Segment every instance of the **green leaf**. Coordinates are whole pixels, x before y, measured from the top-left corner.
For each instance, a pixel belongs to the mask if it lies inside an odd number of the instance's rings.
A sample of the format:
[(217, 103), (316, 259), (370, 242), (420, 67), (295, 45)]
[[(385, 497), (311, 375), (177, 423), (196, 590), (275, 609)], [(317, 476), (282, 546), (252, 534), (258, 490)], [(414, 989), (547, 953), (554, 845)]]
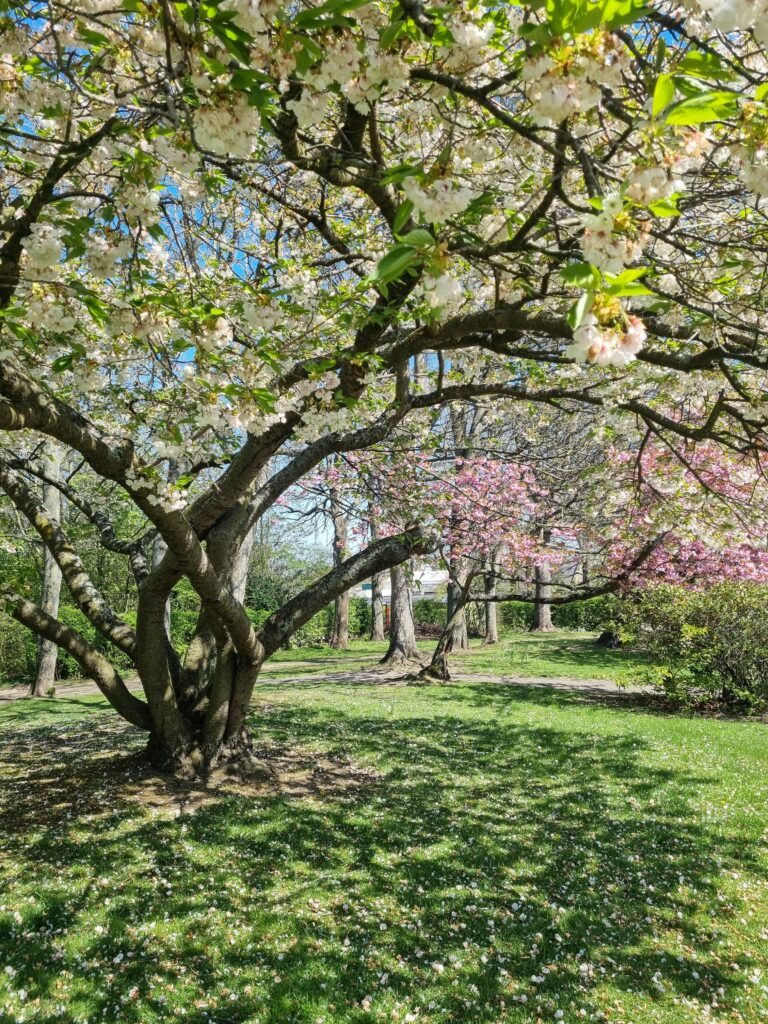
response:
[(724, 66), (719, 56), (715, 53), (690, 50), (677, 65), (677, 70), (694, 77), (706, 79), (723, 79), (734, 78), (734, 73)]
[(380, 283), (385, 284), (399, 279), (408, 269), (421, 261), (419, 254), (413, 246), (405, 244), (398, 244), (378, 262), (376, 276)]
[(380, 36), (379, 41), (380, 48), (385, 49), (392, 45), (403, 31), (405, 27), (405, 22), (399, 18), (392, 21), (383, 31)]
[(669, 217), (680, 216), (680, 211), (677, 205), (677, 196), (673, 195), (655, 201), (648, 205), (648, 209), (657, 217)]
[(424, 228), (415, 228), (402, 237), (401, 241), (405, 244), (416, 247), (434, 247), (436, 240), (430, 231)]
[(335, 26), (344, 27), (350, 23), (350, 19), (346, 16), (356, 9), (367, 4), (370, 0), (328, 0), (328, 2), (299, 13), (292, 18), (292, 24), (301, 29), (312, 29), (329, 28)]
[(574, 304), (569, 311), (566, 318), (568, 324), (574, 331), (578, 327), (591, 307), (594, 297), (591, 292), (584, 292)]
[(710, 91), (683, 100), (673, 106), (668, 113), (665, 120), (668, 124), (686, 126), (722, 120), (738, 114), (738, 105), (736, 97), (733, 93), (722, 91)]
[(668, 74), (660, 74), (657, 79), (654, 90), (652, 108), (652, 116), (657, 117), (674, 100), (675, 88), (672, 77)]
[(649, 6), (642, 0), (608, 0), (602, 4), (601, 21), (601, 27), (611, 30), (637, 20), (649, 11)]
[(601, 276), (599, 270), (590, 263), (586, 262), (581, 262), (568, 265), (560, 269), (559, 273), (566, 284), (581, 288), (596, 290), (600, 286), (601, 280)]
[(631, 268), (626, 269), (617, 275), (606, 274), (605, 277), (608, 283), (614, 285), (623, 285), (637, 280), (645, 275), (649, 272), (649, 268), (645, 267)]
[(60, 356), (55, 359), (52, 364), (52, 369), (54, 373), (61, 373), (70, 369), (76, 357), (75, 353), (71, 352), (64, 355)]
[(218, 20), (210, 20), (209, 25), (211, 30), (228, 51), (238, 60), (245, 65), (250, 64), (250, 51), (253, 40), (251, 36), (243, 30), (231, 23)]
[(755, 94), (755, 98), (757, 101), (761, 101), (765, 100), (768, 96), (768, 83), (764, 83), (757, 87)]
[(406, 199), (399, 206), (393, 222), (393, 232), (397, 235), (402, 229), (408, 221), (413, 211), (414, 207), (412, 201)]
[(653, 294), (647, 286), (639, 282), (639, 279), (649, 272), (649, 268), (645, 267), (625, 269), (620, 275), (605, 275), (606, 284), (605, 291), (609, 294), (615, 296), (629, 296)]

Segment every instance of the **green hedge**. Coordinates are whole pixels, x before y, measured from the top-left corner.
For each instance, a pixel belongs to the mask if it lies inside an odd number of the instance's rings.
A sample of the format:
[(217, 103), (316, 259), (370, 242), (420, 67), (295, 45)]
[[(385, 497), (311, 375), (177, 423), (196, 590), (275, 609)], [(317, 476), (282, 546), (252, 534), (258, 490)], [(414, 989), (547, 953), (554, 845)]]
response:
[(35, 636), (25, 627), (4, 613), (0, 613), (0, 685), (13, 685), (28, 684), (33, 677), (37, 656), (37, 644)]
[(413, 602), (413, 614), (414, 624), (418, 627), (438, 625), (444, 627), (446, 623), (447, 609), (446, 603), (434, 599), (422, 598)]
[(684, 704), (715, 700), (762, 710), (768, 703), (768, 586), (724, 581), (699, 592), (665, 585), (642, 591), (622, 603), (620, 622), (621, 634), (634, 648), (651, 656), (657, 665), (646, 670), (638, 677), (640, 681), (653, 683)]
[[(621, 602), (613, 594), (565, 604), (552, 606), (552, 620), (555, 627), (561, 629), (569, 629), (598, 632), (611, 626), (617, 618)], [(532, 628), (534, 614), (533, 605), (526, 602), (512, 601), (501, 604), (500, 609), (501, 624), (508, 629), (525, 630)]]

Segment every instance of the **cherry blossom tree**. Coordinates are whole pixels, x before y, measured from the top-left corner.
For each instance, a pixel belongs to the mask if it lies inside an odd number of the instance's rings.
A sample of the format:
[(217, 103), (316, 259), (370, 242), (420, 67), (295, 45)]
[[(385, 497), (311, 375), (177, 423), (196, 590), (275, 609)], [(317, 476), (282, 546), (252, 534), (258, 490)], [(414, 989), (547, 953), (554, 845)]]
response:
[[(153, 762), (172, 769), (201, 772), (223, 758), (248, 757), (247, 710), (260, 666), (310, 615), (358, 582), (432, 548), (436, 541), (420, 521), (351, 555), (255, 628), (242, 603), (243, 566), (253, 528), (281, 496), (329, 455), (368, 449), (405, 422), (451, 402), (490, 400), (586, 409), (610, 422), (626, 418), (666, 439), (706, 440), (743, 454), (764, 446), (766, 359), (760, 326), (765, 312), (763, 196), (768, 190), (768, 120), (765, 103), (765, 3), (641, 3), (637, 0), (544, 0), (485, 8), (452, 0), (438, 7), (337, 0), (284, 4), (277, 0), (5, 0), (2, 7), (0, 139), (1, 488), (55, 558), (72, 599), (111, 647), (134, 664), (144, 695), (129, 691), (111, 659), (25, 594), (6, 586), (6, 607), (18, 620), (77, 659), (123, 717), (148, 733)], [(45, 512), (31, 472), (16, 459), (29, 437), (50, 439), (131, 504), (146, 530), (127, 538), (72, 485), (64, 497), (132, 571), (138, 596), (136, 627), (121, 619), (93, 582), (66, 529)], [(168, 596), (186, 578), (202, 603), (197, 629), (187, 651), (175, 651), (163, 622)], [(153, 565), (147, 547), (157, 539), (166, 551)], [(187, 467), (174, 480), (170, 460)]]

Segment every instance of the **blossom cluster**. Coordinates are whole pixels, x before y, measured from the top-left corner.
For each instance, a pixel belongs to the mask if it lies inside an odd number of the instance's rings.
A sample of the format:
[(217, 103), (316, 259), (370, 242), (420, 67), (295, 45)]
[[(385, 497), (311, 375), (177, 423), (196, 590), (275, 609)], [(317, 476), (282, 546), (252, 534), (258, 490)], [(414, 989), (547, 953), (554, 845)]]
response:
[(416, 211), (429, 223), (441, 223), (463, 212), (476, 196), (469, 187), (455, 185), (452, 178), (440, 178), (425, 188), (415, 178), (408, 176), (403, 183), (403, 191), (407, 199), (411, 201)]
[(555, 56), (545, 53), (524, 65), (522, 74), (531, 106), (531, 115), (537, 124), (546, 125), (557, 123), (572, 115), (587, 113), (600, 104), (604, 88), (618, 88), (621, 84), (623, 70), (627, 64), (627, 56), (622, 46), (612, 35), (595, 33), (591, 41), (591, 49), (580, 51), (572, 48), (564, 54)]
[(747, 147), (742, 146), (731, 149), (731, 155), (747, 188), (761, 196), (768, 196), (768, 147), (760, 147), (751, 152)]
[(565, 348), (565, 355), (579, 362), (587, 361), (598, 366), (624, 367), (634, 360), (643, 347), (647, 336), (646, 327), (637, 316), (629, 316), (626, 327), (622, 329), (615, 326), (601, 326), (596, 317), (588, 312), (574, 332), (574, 341)]
[(31, 226), (29, 233), (24, 239), (23, 243), (27, 258), (26, 270), (31, 275), (47, 270), (58, 262), (62, 253), (64, 234), (63, 228), (49, 222), (37, 222)]
[(634, 227), (627, 217), (622, 219), (628, 222), (624, 232), (617, 231), (617, 219), (622, 216), (623, 201), (620, 195), (614, 193), (604, 198), (602, 210), (594, 214), (587, 214), (582, 219), (584, 230), (581, 241), (581, 249), (586, 259), (604, 272), (618, 274), (623, 268), (639, 259), (642, 255), (644, 236), (634, 236), (626, 233), (627, 227), (632, 231)]
[(684, 5), (691, 11), (706, 16), (714, 29), (726, 34), (734, 32), (753, 30), (759, 43), (768, 44), (768, 0), (683, 0)]
[(230, 92), (223, 101), (217, 101), (212, 98), (201, 104), (194, 116), (195, 137), (199, 146), (217, 155), (245, 159), (251, 156), (256, 144), (260, 127), (259, 111), (249, 104), (246, 94)]
[(459, 305), (464, 297), (464, 293), (459, 281), (446, 272), (436, 277), (428, 274), (424, 276), (423, 283), (424, 292), (427, 303), (431, 309), (440, 310), (445, 313)]

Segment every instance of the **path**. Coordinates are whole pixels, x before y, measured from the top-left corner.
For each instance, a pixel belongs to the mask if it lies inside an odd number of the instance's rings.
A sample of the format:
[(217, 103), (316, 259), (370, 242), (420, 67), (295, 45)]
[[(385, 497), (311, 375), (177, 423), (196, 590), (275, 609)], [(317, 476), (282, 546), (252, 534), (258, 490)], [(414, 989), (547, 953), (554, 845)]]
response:
[[(402, 683), (406, 670), (402, 667), (386, 669), (376, 664), (369, 667), (357, 667), (349, 666), (333, 672), (316, 672), (293, 675), (281, 674), (274, 681), (267, 678), (270, 674), (287, 671), (288, 666), (297, 669), (315, 667), (319, 662), (315, 661), (275, 662), (266, 665), (258, 684), (303, 685), (328, 684), (396, 685)], [(578, 693), (588, 697), (629, 697), (652, 692), (645, 688), (634, 686), (617, 686), (614, 682), (604, 679), (576, 679), (569, 677), (532, 677), (499, 676), (453, 671), (451, 683), (471, 683), (546, 688)], [(91, 680), (79, 680), (72, 682), (63, 681), (57, 684), (56, 695), (60, 697), (70, 697), (97, 694), (99, 690)], [(0, 703), (27, 697), (28, 687), (0, 688)], [(128, 689), (141, 690), (139, 682), (136, 678), (127, 680)], [(363, 656), (360, 660), (374, 660), (377, 656), (370, 658)]]

